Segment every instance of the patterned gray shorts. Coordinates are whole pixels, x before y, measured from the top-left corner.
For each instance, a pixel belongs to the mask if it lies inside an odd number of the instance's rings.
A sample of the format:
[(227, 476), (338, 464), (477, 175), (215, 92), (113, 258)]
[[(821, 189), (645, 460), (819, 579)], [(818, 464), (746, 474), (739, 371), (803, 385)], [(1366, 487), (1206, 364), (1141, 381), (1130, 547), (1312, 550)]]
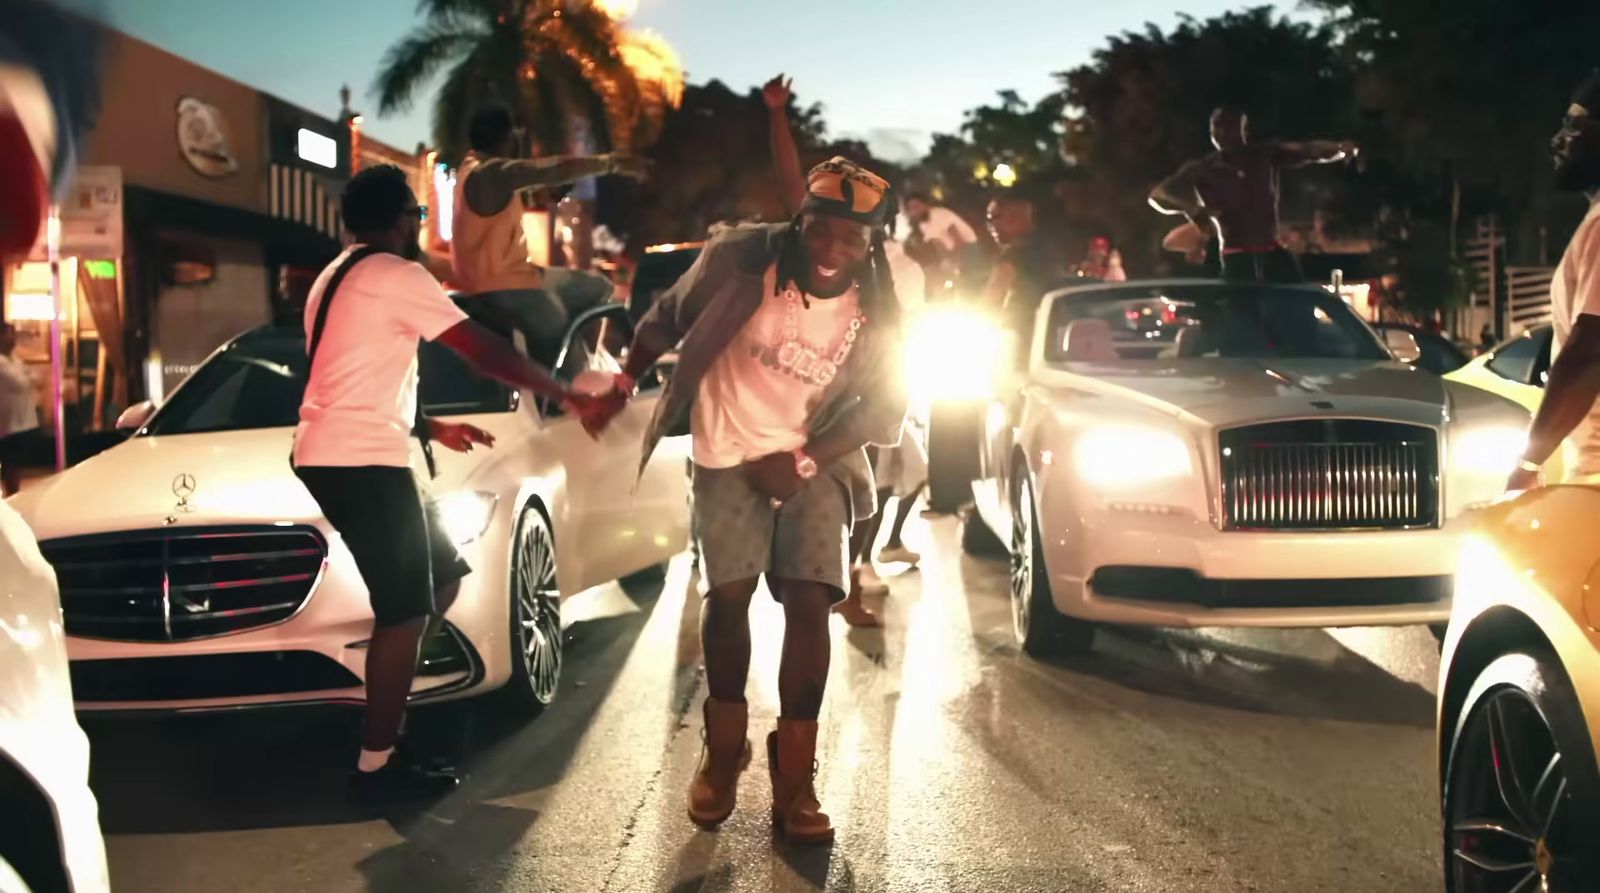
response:
[(852, 518), (849, 495), (841, 482), (824, 474), (805, 483), (798, 494), (775, 509), (769, 498), (752, 489), (742, 468), (712, 469), (694, 467), (694, 519), (701, 550), (703, 579), (710, 588), (766, 574), (771, 579), (817, 582), (832, 588), (834, 602), (842, 600), (849, 584), (848, 540)]

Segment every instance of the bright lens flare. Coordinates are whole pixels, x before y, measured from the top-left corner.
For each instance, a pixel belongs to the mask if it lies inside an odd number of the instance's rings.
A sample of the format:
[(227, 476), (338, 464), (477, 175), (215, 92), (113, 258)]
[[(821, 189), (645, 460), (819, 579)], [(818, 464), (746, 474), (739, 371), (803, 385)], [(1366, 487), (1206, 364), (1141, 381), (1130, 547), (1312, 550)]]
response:
[(615, 21), (621, 21), (630, 18), (637, 10), (638, 4), (637, 0), (593, 0), (594, 7)]
[(447, 534), (456, 545), (465, 545), (478, 539), (488, 527), (497, 501), (495, 494), (482, 491), (460, 491), (446, 495), (438, 500), (438, 509), (443, 526)]
[(991, 396), (1009, 357), (1010, 338), (993, 317), (968, 307), (948, 305), (931, 307), (922, 312), (912, 324), (906, 352), (907, 383), (914, 407), (925, 408), (935, 400), (975, 400)]
[(1510, 474), (1516, 467), (1527, 446), (1527, 431), (1521, 427), (1507, 426), (1494, 426), (1466, 430), (1454, 436), (1451, 442), (1452, 464), (1465, 471), (1490, 475), (1501, 478)]
[(1075, 452), (1076, 468), (1080, 477), (1089, 484), (1106, 488), (1122, 488), (1186, 476), (1191, 473), (1190, 450), (1181, 438), (1167, 431), (1124, 425), (1107, 425), (1090, 429), (1079, 438)]

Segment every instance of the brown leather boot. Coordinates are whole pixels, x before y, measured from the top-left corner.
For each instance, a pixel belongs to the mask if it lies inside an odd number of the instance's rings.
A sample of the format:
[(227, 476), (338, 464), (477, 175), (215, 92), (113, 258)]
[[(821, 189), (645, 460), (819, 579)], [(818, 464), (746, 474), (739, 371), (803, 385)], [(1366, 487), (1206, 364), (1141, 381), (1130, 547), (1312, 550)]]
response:
[(752, 747), (747, 737), (748, 704), (721, 701), (708, 697), (704, 703), (703, 747), (698, 769), (688, 791), (688, 813), (692, 821), (704, 826), (714, 826), (727, 819), (735, 807), (738, 776), (750, 765)]
[(772, 819), (775, 828), (790, 842), (804, 844), (818, 844), (834, 840), (834, 831), (828, 816), (821, 812), (814, 788), (816, 742), (818, 731), (818, 722), (779, 719), (777, 730), (768, 736), (767, 748), (773, 795)]

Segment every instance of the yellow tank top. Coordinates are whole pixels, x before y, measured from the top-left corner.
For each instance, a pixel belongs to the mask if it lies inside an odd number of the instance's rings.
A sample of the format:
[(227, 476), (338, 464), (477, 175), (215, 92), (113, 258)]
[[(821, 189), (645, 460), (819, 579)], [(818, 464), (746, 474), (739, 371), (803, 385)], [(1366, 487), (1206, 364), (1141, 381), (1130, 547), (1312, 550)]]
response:
[(482, 156), (469, 151), (458, 172), (454, 195), (451, 249), (454, 284), (467, 294), (519, 289), (534, 289), (543, 287), (542, 270), (530, 260), (522, 223), (523, 207), (519, 196), (513, 195), (504, 208), (492, 215), (482, 216), (473, 212), (466, 200), (466, 183), (483, 161)]

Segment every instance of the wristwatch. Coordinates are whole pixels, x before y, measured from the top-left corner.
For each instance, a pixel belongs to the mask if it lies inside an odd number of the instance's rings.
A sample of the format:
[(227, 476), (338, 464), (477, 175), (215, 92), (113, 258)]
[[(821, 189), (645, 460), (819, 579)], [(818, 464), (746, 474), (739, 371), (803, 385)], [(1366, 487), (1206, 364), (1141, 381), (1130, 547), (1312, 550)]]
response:
[(793, 450), (796, 474), (801, 480), (810, 480), (816, 477), (819, 471), (818, 466), (814, 459), (800, 449)]
[(1519, 462), (1518, 466), (1520, 470), (1532, 473), (1541, 471), (1543, 467), (1541, 463), (1534, 462), (1526, 458), (1522, 458)]

